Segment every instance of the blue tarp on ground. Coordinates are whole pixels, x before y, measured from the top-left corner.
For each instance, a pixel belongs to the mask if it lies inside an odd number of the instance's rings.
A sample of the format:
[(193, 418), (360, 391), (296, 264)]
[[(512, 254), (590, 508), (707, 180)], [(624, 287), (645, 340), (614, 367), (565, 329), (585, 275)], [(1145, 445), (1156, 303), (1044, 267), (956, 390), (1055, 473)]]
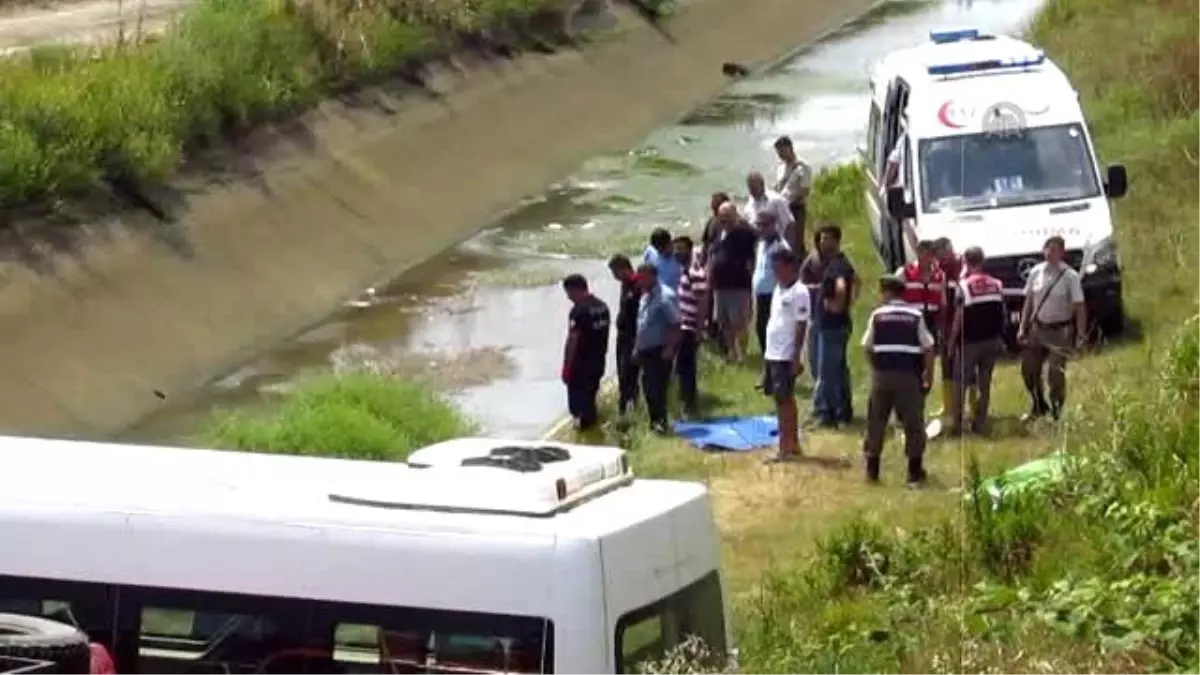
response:
[(772, 415), (747, 417), (731, 417), (692, 422), (676, 422), (673, 427), (676, 434), (700, 450), (742, 452), (776, 445), (778, 437), (778, 425), (776, 417)]

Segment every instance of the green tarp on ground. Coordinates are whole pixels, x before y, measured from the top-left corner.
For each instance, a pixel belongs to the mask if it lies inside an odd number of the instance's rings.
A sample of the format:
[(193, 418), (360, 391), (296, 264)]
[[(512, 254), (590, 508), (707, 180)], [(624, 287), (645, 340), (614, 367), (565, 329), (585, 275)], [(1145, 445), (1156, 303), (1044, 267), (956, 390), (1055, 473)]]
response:
[[(1060, 450), (1045, 457), (1022, 464), (997, 476), (981, 480), (980, 491), (990, 495), (994, 503), (998, 504), (1003, 496), (1017, 493), (1030, 488), (1048, 484), (1060, 479), (1063, 472), (1064, 456)], [(967, 499), (972, 496), (968, 492)]]

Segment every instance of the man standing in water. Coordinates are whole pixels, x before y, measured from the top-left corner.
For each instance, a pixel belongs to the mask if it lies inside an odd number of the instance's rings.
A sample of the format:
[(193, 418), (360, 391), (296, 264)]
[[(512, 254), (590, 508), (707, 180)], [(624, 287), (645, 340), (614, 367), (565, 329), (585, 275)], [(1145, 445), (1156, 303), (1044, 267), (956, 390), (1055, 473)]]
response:
[(616, 363), (618, 382), (618, 411), (621, 416), (625, 416), (638, 399), (638, 386), (639, 370), (634, 354), (638, 309), (641, 293), (636, 274), (629, 258), (622, 254), (616, 254), (609, 260), (608, 268), (620, 285), (620, 292), (618, 310), (616, 321)]
[(651, 264), (645, 263), (637, 270), (637, 279), (642, 292), (637, 315), (637, 330), (635, 346), (635, 357), (641, 369), (643, 394), (645, 398), (651, 429), (658, 434), (668, 434), (667, 395), (671, 371), (680, 341), (680, 314), (675, 293), (658, 281), (656, 268)]
[(797, 403), (795, 397), (795, 379), (803, 370), (803, 346), (805, 342), (810, 309), (808, 291), (799, 281), (799, 260), (785, 245), (771, 252), (770, 261), (777, 284), (771, 296), (770, 318), (766, 327), (766, 343), (764, 349), (764, 370), (762, 384), (763, 391), (775, 401), (779, 431), (779, 452), (769, 461), (776, 462), (789, 461), (801, 456)]
[(569, 413), (577, 420), (577, 430), (584, 431), (594, 428), (598, 420), (596, 399), (605, 368), (609, 336), (610, 314), (608, 306), (601, 300), (590, 293), (586, 279), (580, 274), (571, 274), (563, 280), (562, 285), (567, 296), (573, 305), (569, 315), (569, 328), (565, 346), (561, 377), (567, 389)]
[(780, 160), (775, 187), (788, 204), (794, 225), (791, 231), (782, 233), (785, 240), (794, 252), (803, 260), (805, 244), (806, 206), (811, 187), (812, 175), (811, 167), (796, 155), (792, 141), (788, 136), (781, 136), (773, 143), (776, 153)]

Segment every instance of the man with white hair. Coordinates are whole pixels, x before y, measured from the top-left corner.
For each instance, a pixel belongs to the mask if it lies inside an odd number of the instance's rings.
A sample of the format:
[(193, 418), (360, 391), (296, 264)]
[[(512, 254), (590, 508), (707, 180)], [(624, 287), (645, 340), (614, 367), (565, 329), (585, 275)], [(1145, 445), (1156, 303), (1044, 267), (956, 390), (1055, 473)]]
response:
[(795, 222), (787, 200), (779, 193), (766, 187), (765, 179), (762, 173), (758, 171), (752, 171), (748, 174), (746, 184), (750, 196), (742, 210), (742, 214), (746, 221), (753, 224), (758, 222), (758, 214), (762, 212), (769, 212), (774, 214), (776, 227), (781, 236), (792, 246), (795, 235)]

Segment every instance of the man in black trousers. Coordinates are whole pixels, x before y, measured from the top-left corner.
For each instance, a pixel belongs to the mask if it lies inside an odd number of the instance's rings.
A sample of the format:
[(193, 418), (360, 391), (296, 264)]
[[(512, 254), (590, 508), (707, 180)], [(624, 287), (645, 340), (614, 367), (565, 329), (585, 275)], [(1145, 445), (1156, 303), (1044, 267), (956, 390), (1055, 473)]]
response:
[(569, 316), (569, 327), (564, 352), (561, 378), (567, 389), (569, 412), (576, 419), (578, 430), (585, 431), (595, 427), (598, 417), (596, 400), (605, 369), (608, 345), (610, 322), (609, 308), (603, 301), (590, 293), (586, 279), (580, 274), (572, 274), (563, 279), (562, 286), (572, 306)]
[(620, 293), (616, 325), (616, 350), (615, 354), (618, 380), (619, 412), (623, 417), (637, 403), (638, 395), (639, 366), (633, 357), (637, 323), (638, 307), (642, 292), (638, 284), (637, 275), (629, 258), (622, 254), (616, 254), (609, 260), (608, 267), (613, 276), (620, 284)]

